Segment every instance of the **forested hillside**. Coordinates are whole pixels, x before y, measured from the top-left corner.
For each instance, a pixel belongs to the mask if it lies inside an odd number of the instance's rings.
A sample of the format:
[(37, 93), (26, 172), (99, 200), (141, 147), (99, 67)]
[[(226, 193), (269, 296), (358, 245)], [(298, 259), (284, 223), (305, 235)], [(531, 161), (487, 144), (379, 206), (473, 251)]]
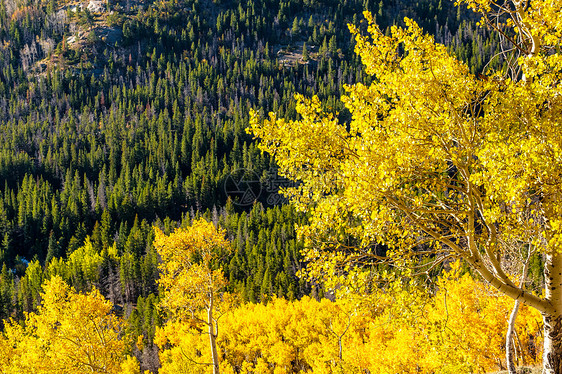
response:
[[(370, 9), (383, 31), (410, 16), (477, 73), (504, 63), (497, 58), (486, 64), (501, 48), (498, 37), (475, 25), (478, 18), (466, 9), (443, 0), (363, 0), (210, 1), (206, 0), (73, 2), (3, 0), (0, 9), (0, 319), (12, 317), (19, 321), (41, 304), (42, 283), (56, 274), (81, 293), (96, 288), (128, 319), (127, 331), (136, 337), (144, 335), (144, 345), (129, 343), (128, 350), (139, 358), (143, 369), (157, 370), (158, 365), (152, 340), (164, 318), (155, 311), (158, 300), (159, 256), (153, 246), (155, 225), (168, 234), (178, 227), (187, 228), (196, 217), (203, 217), (224, 228), (233, 250), (214, 260), (214, 267), (223, 268), (229, 291), (237, 293), (243, 302), (266, 302), (276, 297), (297, 300), (306, 295), (321, 298), (325, 291), (321, 284), (297, 275), (303, 267), (302, 244), (296, 237), (295, 224), (305, 222), (307, 216), (295, 211), (277, 190), (292, 183), (278, 175), (275, 161), (258, 149), (247, 131), (250, 108), (276, 112), (285, 118), (296, 118), (294, 94), (319, 95), (324, 107), (337, 112), (343, 121), (350, 118), (340, 99), (346, 85), (371, 80), (353, 49), (355, 42), (347, 27), (348, 22), (366, 28), (361, 11)], [(533, 282), (541, 282), (539, 258), (531, 267)]]

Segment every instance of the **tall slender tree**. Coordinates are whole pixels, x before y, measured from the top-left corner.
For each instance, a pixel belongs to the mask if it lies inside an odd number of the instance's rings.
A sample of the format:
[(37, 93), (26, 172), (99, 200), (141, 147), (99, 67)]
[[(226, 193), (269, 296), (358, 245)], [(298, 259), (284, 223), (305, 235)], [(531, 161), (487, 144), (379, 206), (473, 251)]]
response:
[(171, 313), (172, 320), (179, 320), (190, 321), (196, 324), (201, 323), (207, 327), (212, 360), (213, 374), (219, 374), (219, 359), (216, 344), (218, 329), (216, 311), (218, 307), (220, 292), (226, 285), (226, 280), (221, 269), (214, 269), (214, 263), (217, 257), (229, 249), (230, 245), (225, 236), (225, 231), (218, 229), (210, 222), (200, 219), (193, 222), (188, 229), (178, 229), (168, 236), (160, 230), (156, 229), (154, 245), (162, 259), (161, 269), (162, 274), (158, 282), (163, 289), (161, 304), (163, 308)]

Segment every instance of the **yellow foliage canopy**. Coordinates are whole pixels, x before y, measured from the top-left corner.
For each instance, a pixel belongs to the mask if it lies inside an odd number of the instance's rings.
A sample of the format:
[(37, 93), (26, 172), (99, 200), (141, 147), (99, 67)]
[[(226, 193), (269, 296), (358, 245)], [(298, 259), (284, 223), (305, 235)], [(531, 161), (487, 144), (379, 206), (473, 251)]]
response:
[[(374, 79), (370, 86), (358, 83), (346, 88), (347, 93), (342, 99), (352, 116), (350, 123), (340, 123), (334, 115), (323, 112), (318, 98), (307, 99), (297, 94), (297, 111), (302, 118), (292, 122), (272, 114), (265, 121), (253, 110), (249, 131), (260, 140), (259, 147), (275, 156), (282, 175), (302, 183), (285, 191), (296, 207), (310, 213), (310, 223), (299, 230), (307, 240), (306, 259), (310, 262), (309, 275), (337, 284), (351, 278), (359, 263), (368, 265), (379, 260), (376, 245), (385, 244), (388, 257), (399, 264), (422, 260), (422, 264), (461, 257), (497, 290), (542, 312), (544, 317), (544, 373), (562, 372), (562, 173), (562, 53), (562, 3), (558, 0), (458, 0), (482, 14), (483, 21), (514, 46), (505, 66), (475, 77), (464, 63), (451, 56), (413, 21), (405, 18), (405, 27), (392, 27), (388, 36), (382, 33), (367, 11), (368, 33), (363, 36), (355, 26), (349, 26), (356, 39), (355, 50)], [(528, 258), (539, 252), (545, 254), (545, 288), (539, 296), (511, 279), (513, 256)]]
[(172, 313), (174, 317), (181, 319), (194, 317), (197, 311), (208, 308), (210, 300), (208, 295), (222, 289), (227, 284), (221, 269), (213, 269), (213, 261), (231, 246), (226, 239), (224, 230), (215, 228), (213, 223), (200, 219), (193, 222), (187, 230), (179, 228), (169, 235), (164, 234), (161, 230), (155, 227), (155, 235), (154, 246), (162, 259), (160, 267), (162, 273), (158, 282), (162, 289), (161, 306)]
[[(230, 244), (226, 239), (224, 230), (215, 228), (214, 224), (203, 219), (193, 221), (191, 226), (186, 229), (176, 229), (171, 235), (166, 235), (156, 227), (154, 245), (162, 260), (160, 267), (162, 273), (158, 282), (162, 288), (160, 306), (170, 313), (170, 319), (157, 340), (164, 344), (169, 340), (174, 343), (175, 329), (186, 331), (187, 326), (183, 326), (177, 321), (188, 321), (191, 326), (195, 327), (198, 336), (202, 334), (202, 325), (207, 327), (208, 348), (212, 362), (201, 362), (201, 350), (198, 345), (193, 345), (190, 354), (183, 353), (181, 357), (188, 358), (189, 364), (193, 366), (189, 372), (197, 372), (207, 365), (212, 368), (214, 374), (218, 374), (220, 370), (218, 353), (216, 347), (216, 339), (218, 335), (218, 320), (224, 307), (228, 307), (230, 298), (226, 295), (220, 293), (226, 284), (226, 280), (221, 270), (213, 268), (216, 257), (222, 255), (230, 249)], [(184, 361), (175, 362), (169, 352), (163, 352), (161, 359), (163, 373), (183, 372), (185, 365)], [(185, 340), (182, 334), (181, 341)]]
[[(303, 117), (295, 122), (279, 118), (273, 112), (263, 122), (253, 110), (249, 131), (259, 138), (261, 149), (274, 155), (283, 175), (301, 183), (284, 191), (296, 206), (311, 213), (310, 223), (299, 230), (306, 239), (312, 274), (321, 278), (328, 273), (324, 268), (331, 262), (373, 261), (375, 244), (385, 244), (396, 261), (429, 252), (433, 259), (463, 258), (497, 289), (513, 298), (517, 298), (545, 313), (558, 315), (562, 312), (549, 300), (540, 298), (518, 286), (507, 276), (508, 270), (500, 259), (513, 248), (504, 243), (516, 243), (515, 248), (557, 254), (562, 250), (562, 179), (559, 172), (562, 168), (562, 92), (561, 88), (562, 56), (552, 48), (560, 44), (559, 16), (551, 1), (537, 2), (520, 14), (538, 48), (519, 58), (519, 66), (526, 80), (512, 80), (499, 70), (482, 79), (470, 74), (469, 69), (411, 20), (405, 18), (406, 28), (392, 27), (389, 35), (383, 35), (367, 11), (368, 35), (361, 35), (355, 27), (349, 26), (356, 35), (356, 50), (374, 81), (368, 86), (359, 83), (346, 88), (348, 94), (341, 98), (352, 115), (351, 123), (340, 123), (334, 115), (323, 112), (318, 98), (307, 99), (297, 94), (297, 112)], [(491, 1), (469, 1), (485, 6)], [(425, 253), (411, 250), (424, 247)]]
[[(399, 283), (366, 299), (362, 296), (333, 302), (326, 299), (319, 301), (306, 297), (294, 302), (275, 298), (267, 304), (246, 304), (224, 315), (221, 320), (221, 334), (217, 340), (218, 350), (222, 357), (221, 370), (226, 373), (238, 372), (268, 374), (309, 372), (318, 373), (363, 373), (367, 370), (372, 373), (433, 373), (486, 372), (497, 370), (505, 355), (504, 333), (512, 304), (511, 300), (483, 283), (475, 281), (469, 274), (461, 275), (457, 264), (439, 279), (437, 292), (430, 300), (412, 289), (406, 289)], [(164, 327), (157, 332), (157, 342), (162, 348), (162, 373), (208, 373), (211, 369), (193, 362), (210, 354), (206, 338), (193, 326), (178, 322)], [(515, 328), (520, 341), (520, 360), (530, 365), (541, 361), (540, 343), (541, 315), (534, 310), (524, 306), (521, 311)]]
[(38, 308), (38, 312), (28, 314), (22, 325), (12, 321), (5, 321), (5, 332), (0, 337), (0, 373), (86, 373), (138, 373), (138, 364), (135, 370), (123, 371), (122, 363), (126, 362), (129, 368), (135, 368), (135, 359), (125, 357), (125, 343), (122, 335), (123, 321), (112, 313), (113, 305), (96, 290), (86, 294), (79, 294), (70, 287), (60, 277), (55, 276), (43, 284), (42, 303)]

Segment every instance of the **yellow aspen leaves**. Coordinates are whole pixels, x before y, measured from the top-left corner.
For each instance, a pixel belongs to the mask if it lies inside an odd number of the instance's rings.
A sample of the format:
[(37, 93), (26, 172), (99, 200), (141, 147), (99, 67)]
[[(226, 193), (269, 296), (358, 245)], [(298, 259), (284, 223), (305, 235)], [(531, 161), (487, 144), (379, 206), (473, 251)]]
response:
[(79, 294), (70, 287), (59, 277), (55, 276), (43, 284), (42, 302), (37, 313), (29, 313), (22, 325), (12, 321), (5, 321), (4, 335), (0, 335), (0, 373), (69, 373), (121, 373), (124, 366), (129, 367), (127, 373), (138, 373), (134, 370), (136, 359), (125, 356), (126, 344), (122, 335), (123, 323), (122, 319), (112, 313), (113, 305), (96, 290), (86, 294)]
[[(263, 121), (254, 110), (248, 131), (258, 139), (260, 149), (274, 155), (282, 174), (302, 183), (284, 191), (297, 208), (311, 213), (309, 223), (300, 230), (306, 242), (310, 275), (322, 279), (325, 272), (313, 263), (344, 254), (344, 261), (369, 264), (378, 259), (370, 248), (383, 243), (394, 259), (413, 258), (417, 247), (437, 261), (452, 256), (463, 258), (487, 281), (512, 298), (520, 297), (529, 305), (544, 313), (554, 313), (555, 309), (549, 300), (541, 298), (514, 284), (499, 259), (513, 249), (503, 245), (504, 239), (519, 243), (518, 250), (523, 250), (528, 243), (533, 243), (533, 250), (552, 254), (562, 251), (562, 236), (557, 222), (561, 211), (562, 157), (562, 128), (559, 124), (562, 107), (560, 54), (555, 52), (559, 42), (559, 7), (554, 1), (534, 2), (502, 1), (518, 21), (506, 26), (527, 35), (513, 41), (522, 52), (515, 68), (523, 73), (518, 77), (510, 77), (500, 70), (481, 77), (470, 74), (468, 66), (451, 55), (412, 20), (405, 19), (405, 27), (393, 26), (388, 35), (382, 33), (367, 11), (368, 32), (364, 35), (351, 25), (356, 41), (355, 50), (374, 79), (369, 86), (359, 83), (348, 87), (342, 99), (352, 116), (350, 123), (341, 123), (331, 114), (321, 112), (318, 98), (296, 97), (299, 120), (288, 121), (271, 114)], [(495, 1), (461, 1), (488, 15), (501, 10)], [(530, 3), (529, 7), (517, 8), (523, 3)]]
[(156, 227), (154, 245), (162, 259), (160, 267), (162, 274), (158, 282), (162, 289), (161, 306), (176, 318), (181, 319), (189, 319), (197, 311), (209, 306), (208, 292), (218, 292), (227, 284), (221, 269), (213, 269), (213, 260), (228, 250), (230, 245), (225, 236), (225, 231), (216, 229), (212, 223), (201, 219), (195, 221), (189, 229), (176, 229), (171, 235), (166, 235)]
[[(229, 309), (233, 303), (233, 298), (221, 292), (226, 284), (226, 280), (221, 270), (214, 268), (215, 259), (229, 251), (230, 245), (226, 239), (224, 230), (215, 228), (214, 224), (203, 219), (197, 219), (186, 229), (176, 229), (171, 235), (166, 235), (156, 227), (154, 245), (162, 260), (160, 267), (162, 273), (158, 282), (161, 288), (161, 308), (169, 313), (170, 319), (166, 326), (158, 331), (156, 340), (161, 347), (170, 342), (172, 348), (163, 350), (161, 357), (162, 373), (193, 372), (205, 372), (205, 367), (211, 367), (214, 374), (220, 373), (220, 365), (216, 342), (219, 332), (218, 321), (225, 309)], [(202, 339), (207, 342), (202, 344)]]
[[(285, 191), (297, 208), (310, 213), (309, 223), (300, 230), (307, 247), (308, 275), (320, 279), (332, 277), (317, 262), (329, 262), (338, 280), (353, 274), (337, 263), (372, 266), (380, 257), (371, 249), (383, 243), (388, 250), (384, 255), (402, 266), (415, 259), (430, 269), (433, 263), (452, 257), (464, 259), (483, 279), (502, 293), (534, 308), (545, 315), (545, 373), (558, 373), (562, 355), (562, 313), (558, 307), (562, 301), (562, 234), (560, 222), (562, 211), (562, 127), (560, 123), (562, 109), (561, 2), (554, 0), (537, 1), (529, 0), (459, 0), (481, 14), (485, 25), (511, 46), (504, 56), (505, 65), (476, 76), (413, 21), (405, 18), (405, 27), (393, 26), (388, 34), (381, 33), (369, 12), (364, 13), (369, 26), (365, 35), (351, 25), (356, 41), (355, 49), (373, 80), (368, 86), (360, 83), (347, 87), (342, 100), (351, 113), (350, 123), (340, 123), (335, 116), (321, 112), (318, 99), (296, 96), (299, 120), (288, 121), (271, 114), (264, 120), (252, 111), (249, 130), (259, 141), (259, 148), (274, 155), (283, 175), (301, 182), (299, 186)], [(537, 294), (514, 282), (509, 274), (513, 267), (509, 258), (527, 258), (537, 252), (545, 254), (545, 285), (543, 294)], [(295, 140), (291, 132), (306, 135)], [(323, 177), (319, 178), (315, 168), (320, 168)]]
[[(505, 356), (504, 334), (512, 305), (512, 301), (484, 283), (475, 280), (468, 274), (461, 274), (458, 264), (454, 264), (437, 282), (435, 294), (429, 298), (414, 289), (397, 283), (388, 289), (375, 291), (367, 301), (362, 295), (349, 295), (344, 299), (318, 301), (308, 297), (293, 302), (273, 297), (267, 305), (249, 303), (232, 309), (220, 318), (220, 333), (217, 338), (217, 349), (221, 356), (220, 369), (226, 373), (352, 373), (431, 373), (490, 372), (499, 370)], [(183, 322), (171, 322), (158, 332), (157, 344), (170, 347), (162, 352), (163, 373), (211, 373), (209, 365), (194, 364), (209, 362), (210, 352), (208, 341), (199, 326)], [(515, 328), (519, 340), (518, 359), (528, 365), (540, 363), (541, 315), (531, 308), (522, 307)]]

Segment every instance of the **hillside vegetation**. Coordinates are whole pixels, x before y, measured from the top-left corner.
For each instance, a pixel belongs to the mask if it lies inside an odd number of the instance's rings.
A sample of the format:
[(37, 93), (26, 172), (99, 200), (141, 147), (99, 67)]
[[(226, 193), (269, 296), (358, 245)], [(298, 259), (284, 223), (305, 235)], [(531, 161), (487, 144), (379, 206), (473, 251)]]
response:
[[(355, 42), (347, 27), (348, 22), (366, 29), (361, 11), (371, 10), (382, 31), (410, 16), (477, 73), (502, 65), (499, 59), (488, 60), (502, 48), (498, 37), (476, 26), (477, 16), (446, 1), (294, 0), (274, 1), (180, 0), (158, 1), (4, 1), (0, 5), (0, 288), (0, 319), (20, 321), (51, 313), (44, 292), (58, 288), (69, 294), (70, 303), (80, 294), (97, 302), (100, 319), (115, 312), (123, 319), (107, 328), (119, 332), (121, 359), (127, 361), (112, 363), (111, 370), (157, 370), (161, 363), (177, 362), (172, 345), (191, 344), (165, 336), (167, 315), (158, 310), (160, 258), (154, 246), (155, 226), (167, 235), (201, 217), (225, 229), (233, 249), (213, 259), (212, 267), (222, 269), (228, 285), (222, 290), (237, 295), (233, 315), (226, 317), (225, 337), (237, 328), (237, 315), (266, 307), (247, 303), (272, 303), (271, 313), (292, 313), (301, 307), (303, 313), (330, 313), (331, 308), (343, 308), (347, 313), (336, 328), (325, 315), (306, 339), (354, 344), (388, 344), (370, 337), (372, 327), (394, 312), (387, 309), (351, 312), (347, 304), (330, 304), (321, 298), (335, 295), (315, 279), (303, 277), (303, 242), (296, 237), (295, 225), (304, 223), (308, 217), (290, 206), (278, 188), (295, 185), (280, 176), (274, 159), (259, 150), (247, 130), (251, 107), (292, 119), (297, 117), (294, 94), (319, 95), (324, 108), (336, 112), (343, 122), (351, 118), (340, 99), (344, 85), (372, 82), (354, 51)], [(233, 353), (223, 365), (237, 372), (297, 372), (301, 370), (343, 370), (348, 353), (327, 352), (321, 364), (306, 360), (298, 343), (282, 336), (271, 354), (248, 347), (248, 353)], [(26, 345), (34, 343), (21, 337), (51, 317), (38, 317), (19, 329), (14, 322), (4, 322), (6, 340), (19, 336)], [(541, 257), (532, 258), (530, 278), (534, 284), (542, 284)], [(488, 361), (472, 365), (475, 371), (500, 366), (494, 352)], [(538, 333), (535, 325), (522, 340), (524, 346), (535, 346)], [(495, 334), (503, 333), (505, 309), (501, 309), (494, 323)], [(232, 341), (218, 339), (220, 350), (230, 352)], [(521, 360), (536, 362), (538, 352), (520, 354)], [(336, 332), (348, 319), (349, 336)], [(419, 332), (409, 331), (397, 339), (413, 339)], [(184, 362), (175, 372), (196, 370)], [(352, 370), (379, 366), (366, 361)], [(110, 301), (115, 310), (109, 312), (100, 295)], [(155, 336), (165, 354), (159, 361)], [(45, 283), (57, 274), (64, 283)], [(0, 340), (0, 353), (12, 346)], [(281, 363), (267, 357), (286, 357)], [(206, 355), (199, 347), (193, 354)], [(435, 282), (441, 269), (432, 274)]]

